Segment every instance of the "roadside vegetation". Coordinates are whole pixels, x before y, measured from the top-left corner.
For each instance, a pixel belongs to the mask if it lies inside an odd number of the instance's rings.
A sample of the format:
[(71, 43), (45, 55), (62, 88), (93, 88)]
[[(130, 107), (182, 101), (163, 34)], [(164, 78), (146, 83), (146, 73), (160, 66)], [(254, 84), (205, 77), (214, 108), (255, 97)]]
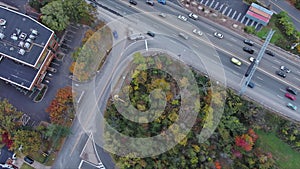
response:
[(287, 0), (292, 3), (290, 4), (293, 4), (295, 7), (296, 8), (300, 10), (300, 0)]
[[(211, 89), (211, 85), (213, 82), (198, 72), (193, 72), (198, 84), (201, 99), (193, 102), (199, 102), (200, 108), (195, 124), (189, 134), (172, 149), (160, 155), (146, 158), (135, 158), (129, 153), (127, 157), (123, 157), (112, 154), (112, 156), (116, 162), (118, 167), (123, 169), (157, 168), (214, 168), (218, 169), (225, 168), (236, 168), (243, 169), (262, 168), (266, 169), (277, 168), (281, 168), (292, 169), (300, 165), (299, 157), (300, 135), (298, 125), (274, 114), (265, 109), (253, 102), (238, 96), (230, 89), (226, 89), (226, 101), (223, 115), (217, 128), (213, 134), (207, 141), (200, 143), (198, 139), (206, 118), (214, 118), (214, 108), (210, 107), (212, 94)], [(180, 106), (180, 97), (171, 97), (177, 95), (176, 83), (167, 74), (160, 70), (151, 69), (133, 73), (131, 83), (124, 86), (122, 91), (126, 91), (130, 92), (130, 101), (135, 108), (141, 111), (148, 110), (150, 104), (147, 96), (151, 90), (158, 88), (162, 89), (166, 94), (166, 98), (167, 102), (164, 111), (161, 116), (152, 122), (139, 125), (123, 117), (117, 110), (113, 101), (109, 101), (105, 116), (107, 122), (119, 132), (129, 136), (140, 137), (147, 137), (160, 134), (173, 123), (178, 115), (178, 109)], [(134, 66), (143, 65), (138, 53), (134, 58)], [(114, 140), (114, 136), (107, 134), (107, 138)], [(225, 93), (214, 93), (215, 95), (220, 96)], [(212, 104), (220, 104), (217, 100)], [(126, 146), (126, 139), (122, 145)], [(118, 99), (123, 99), (121, 94)], [(280, 164), (283, 162), (292, 164)], [(156, 97), (165, 97), (157, 95)], [(185, 79), (185, 83), (189, 83)]]
[(66, 87), (59, 90), (47, 110), (48, 113), (49, 111), (51, 123), (41, 122), (39, 126), (36, 127), (24, 126), (22, 122), (22, 118), (23, 112), (19, 111), (5, 99), (0, 101), (0, 124), (1, 144), (6, 145), (9, 149), (13, 151), (19, 155), (20, 153), (25, 155), (29, 155), (41, 163), (52, 164), (56, 154), (60, 149), (62, 142), (67, 135), (71, 134), (70, 129), (74, 116), (74, 112), (73, 103), (72, 97), (73, 95), (71, 87)]
[[(266, 27), (264, 27), (259, 31), (255, 31), (254, 27), (252, 27), (246, 26), (244, 30), (249, 33), (257, 35), (259, 38), (264, 39), (266, 38), (268, 33), (270, 29), (272, 29), (276, 31), (273, 36), (271, 40), (271, 43), (275, 44), (277, 46), (281, 47), (281, 48), (296, 54), (300, 54), (300, 44), (299, 46), (300, 38), (300, 32), (296, 30), (296, 29), (291, 19), (286, 12), (281, 12), (278, 14), (273, 14), (273, 15), (269, 23)], [(298, 44), (297, 46), (295, 45)]]

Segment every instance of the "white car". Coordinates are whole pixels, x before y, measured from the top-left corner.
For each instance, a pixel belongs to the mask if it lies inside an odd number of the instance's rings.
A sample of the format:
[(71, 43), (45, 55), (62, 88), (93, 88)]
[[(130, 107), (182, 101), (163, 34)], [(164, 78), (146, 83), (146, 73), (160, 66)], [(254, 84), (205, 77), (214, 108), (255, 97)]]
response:
[(204, 34), (199, 30), (195, 29), (194, 28), (193, 33), (197, 35), (202, 36)]
[(193, 19), (196, 20), (199, 18), (198, 15), (192, 13), (191, 12), (188, 16)]
[(214, 36), (220, 39), (222, 39), (224, 37), (221, 33), (217, 32), (216, 33), (215, 31)]
[(249, 61), (252, 62), (254, 61), (254, 57), (250, 56), (252, 57), (249, 57)]
[(160, 13), (159, 16), (165, 18), (166, 16), (166, 14), (164, 13)]
[(186, 22), (188, 18), (182, 15), (178, 15), (178, 19), (182, 20), (182, 21)]

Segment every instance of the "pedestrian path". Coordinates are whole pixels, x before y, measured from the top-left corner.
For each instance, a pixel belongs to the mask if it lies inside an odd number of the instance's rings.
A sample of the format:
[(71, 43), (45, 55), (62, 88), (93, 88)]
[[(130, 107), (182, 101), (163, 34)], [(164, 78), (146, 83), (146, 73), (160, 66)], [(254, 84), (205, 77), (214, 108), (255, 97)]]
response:
[(16, 166), (19, 168), (22, 168), (20, 167), (24, 164), (22, 163), (25, 163), (36, 169), (51, 169), (51, 166), (46, 166), (36, 161), (35, 161), (31, 164), (25, 162), (24, 159), (25, 156), (23, 154), (22, 156), (17, 158), (14, 164)]
[(257, 22), (245, 17), (246, 12), (240, 12), (230, 7), (230, 5), (226, 2), (220, 2), (216, 0), (198, 0), (199, 3), (205, 6), (215, 10), (222, 14), (223, 15), (233, 19), (246, 25), (247, 26), (254, 26), (256, 30), (257, 29), (259, 29), (263, 26)]

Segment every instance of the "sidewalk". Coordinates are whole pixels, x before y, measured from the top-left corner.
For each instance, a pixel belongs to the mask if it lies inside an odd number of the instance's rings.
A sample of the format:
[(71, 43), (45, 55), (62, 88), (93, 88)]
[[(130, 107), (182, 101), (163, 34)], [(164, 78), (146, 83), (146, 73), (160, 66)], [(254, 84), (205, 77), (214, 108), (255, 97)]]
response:
[(18, 157), (15, 162), (14, 165), (18, 167), (18, 168), (22, 168), (20, 167), (24, 164), (22, 163), (25, 163), (35, 168), (36, 169), (51, 169), (51, 166), (46, 166), (36, 161), (35, 160), (33, 164), (29, 164), (24, 161), (24, 157), (26, 156), (20, 156), (22, 157)]

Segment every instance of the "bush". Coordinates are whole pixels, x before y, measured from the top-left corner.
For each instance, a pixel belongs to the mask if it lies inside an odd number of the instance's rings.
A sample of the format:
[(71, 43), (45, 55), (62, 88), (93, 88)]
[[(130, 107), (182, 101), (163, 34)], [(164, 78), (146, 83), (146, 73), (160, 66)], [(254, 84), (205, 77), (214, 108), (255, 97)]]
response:
[(244, 31), (250, 34), (254, 34), (255, 32), (255, 28), (252, 26), (246, 26), (244, 29)]

